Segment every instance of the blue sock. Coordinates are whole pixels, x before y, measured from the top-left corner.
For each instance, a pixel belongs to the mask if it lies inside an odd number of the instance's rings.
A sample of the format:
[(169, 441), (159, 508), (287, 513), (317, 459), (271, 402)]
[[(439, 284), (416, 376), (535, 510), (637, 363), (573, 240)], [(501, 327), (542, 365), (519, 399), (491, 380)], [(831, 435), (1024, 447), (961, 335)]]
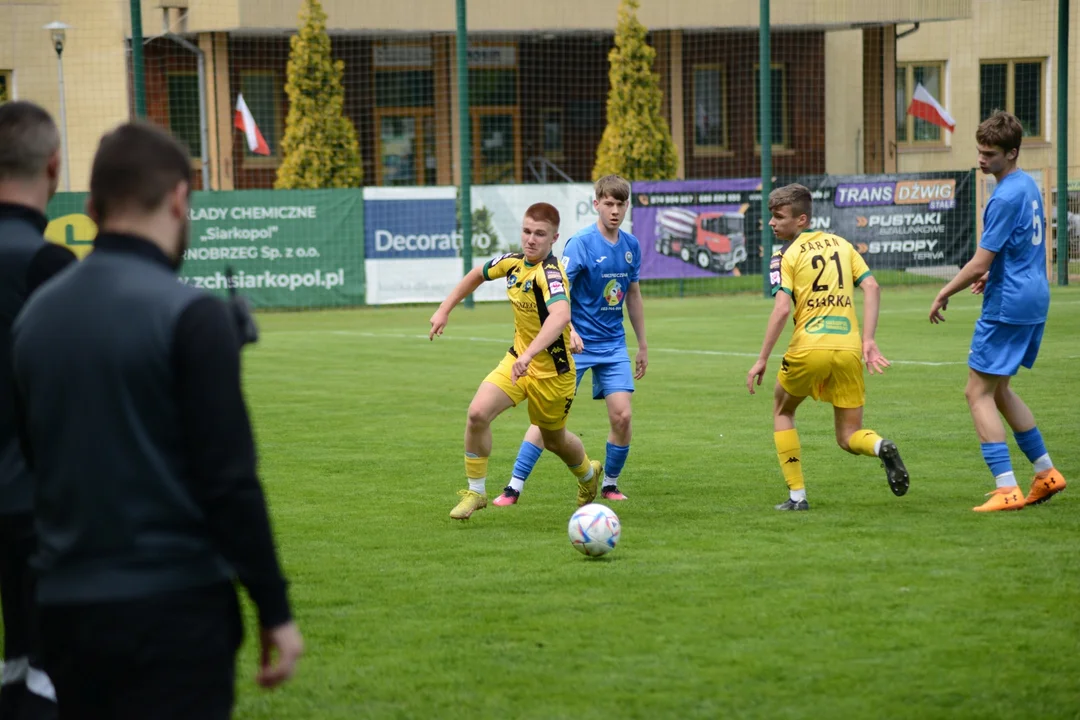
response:
[(995, 478), (1004, 474), (1013, 472), (1008, 447), (1003, 441), (999, 443), (982, 443), (981, 448), (984, 459), (988, 466), (992, 474)]
[(1020, 448), (1032, 463), (1048, 453), (1040, 432), (1036, 426), (1028, 431), (1013, 434)]
[[(606, 445), (605, 468), (605, 484), (613, 485), (621, 473), (626, 461), (629, 451), (629, 446), (621, 446), (608, 442)], [(609, 477), (613, 481), (609, 483), (606, 481)]]
[(513, 477), (521, 479), (523, 483), (528, 478), (541, 456), (543, 449), (527, 441), (523, 441), (516, 459), (513, 470)]

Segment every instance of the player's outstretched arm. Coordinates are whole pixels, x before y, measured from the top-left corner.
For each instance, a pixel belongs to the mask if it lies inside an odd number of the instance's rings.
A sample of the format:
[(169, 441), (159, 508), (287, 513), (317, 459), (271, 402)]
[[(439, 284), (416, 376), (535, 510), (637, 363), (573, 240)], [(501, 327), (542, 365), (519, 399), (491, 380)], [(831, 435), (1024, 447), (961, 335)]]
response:
[(881, 289), (875, 278), (868, 276), (858, 285), (864, 294), (863, 308), (864, 306), (862, 331), (863, 331), (862, 345), (864, 361), (870, 374), (881, 373), (890, 365), (889, 361), (882, 355), (876, 344), (875, 335), (879, 317)]
[(436, 335), (441, 335), (448, 322), (450, 312), (458, 304), (482, 285), (485, 279), (481, 268), (474, 268), (463, 277), (435, 312), (430, 319), (431, 327), (429, 334), (429, 340), (433, 340)]
[(636, 336), (638, 350), (635, 360), (635, 369), (634, 378), (640, 380), (645, 374), (648, 364), (648, 347), (645, 330), (643, 299), (639, 282), (631, 282), (626, 296), (626, 309)]
[(939, 293), (932, 304), (929, 318), (931, 323), (936, 324), (946, 321), (943, 312), (947, 307), (949, 298), (956, 293), (978, 281), (987, 273), (997, 253), (980, 246), (974, 256)]
[(755, 394), (754, 385), (761, 386), (768, 359), (777, 342), (790, 315), (791, 309), (791, 297), (783, 291), (776, 291), (774, 306), (769, 318), (764, 339), (759, 357), (748, 373), (747, 380), (747, 386), (750, 394)]
[(549, 313), (536, 337), (519, 357), (512, 367), (511, 380), (516, 383), (516, 379), (525, 375), (532, 359), (539, 353), (554, 343), (570, 323), (570, 304), (566, 299), (554, 301), (548, 308)]

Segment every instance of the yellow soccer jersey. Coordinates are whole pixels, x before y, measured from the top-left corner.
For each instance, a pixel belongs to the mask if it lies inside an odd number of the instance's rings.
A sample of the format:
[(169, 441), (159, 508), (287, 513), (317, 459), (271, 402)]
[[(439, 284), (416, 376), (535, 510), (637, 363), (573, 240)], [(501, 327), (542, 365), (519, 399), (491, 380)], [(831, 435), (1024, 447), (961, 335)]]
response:
[[(505, 277), (508, 297), (514, 309), (515, 336), (510, 352), (515, 357), (524, 352), (540, 332), (541, 326), (548, 315), (548, 306), (559, 301), (569, 302), (567, 277), (554, 254), (534, 266), (528, 263), (523, 253), (507, 253), (490, 261), (483, 266), (483, 276), (487, 280)], [(529, 375), (538, 379), (556, 376), (576, 370), (570, 351), (570, 332), (568, 326), (554, 343), (534, 358), (529, 367)]]
[(794, 330), (788, 350), (839, 349), (861, 351), (862, 345), (853, 299), (854, 289), (871, 273), (865, 261), (848, 241), (838, 236), (816, 231), (805, 231), (796, 238), (775, 250), (770, 263), (770, 282), (774, 296), (779, 290), (788, 293), (794, 301)]

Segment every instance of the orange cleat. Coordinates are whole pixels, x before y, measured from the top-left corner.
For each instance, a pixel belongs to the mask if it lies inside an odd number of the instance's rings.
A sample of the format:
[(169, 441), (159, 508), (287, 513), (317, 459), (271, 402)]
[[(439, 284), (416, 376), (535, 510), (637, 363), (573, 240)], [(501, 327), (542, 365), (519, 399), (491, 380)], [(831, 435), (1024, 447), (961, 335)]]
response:
[(998, 488), (987, 495), (990, 499), (983, 504), (972, 509), (976, 512), (989, 512), (1013, 510), (1022, 510), (1025, 504), (1025, 500), (1018, 486)]
[(1029, 505), (1039, 504), (1048, 501), (1053, 496), (1066, 488), (1066, 481), (1060, 472), (1055, 467), (1050, 470), (1037, 474), (1032, 482), (1031, 489), (1025, 501)]

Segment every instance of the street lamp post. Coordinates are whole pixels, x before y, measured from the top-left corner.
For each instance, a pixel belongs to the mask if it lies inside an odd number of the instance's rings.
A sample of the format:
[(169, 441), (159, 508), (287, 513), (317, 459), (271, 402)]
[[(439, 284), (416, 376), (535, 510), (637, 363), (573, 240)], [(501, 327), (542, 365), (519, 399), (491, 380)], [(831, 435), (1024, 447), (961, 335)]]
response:
[(58, 60), (59, 107), (63, 179), (65, 191), (70, 192), (70, 165), (68, 156), (66, 111), (64, 77), (62, 56), (66, 37), (66, 30), (72, 27), (61, 22), (55, 21), (42, 27), (50, 31), (50, 35)]

